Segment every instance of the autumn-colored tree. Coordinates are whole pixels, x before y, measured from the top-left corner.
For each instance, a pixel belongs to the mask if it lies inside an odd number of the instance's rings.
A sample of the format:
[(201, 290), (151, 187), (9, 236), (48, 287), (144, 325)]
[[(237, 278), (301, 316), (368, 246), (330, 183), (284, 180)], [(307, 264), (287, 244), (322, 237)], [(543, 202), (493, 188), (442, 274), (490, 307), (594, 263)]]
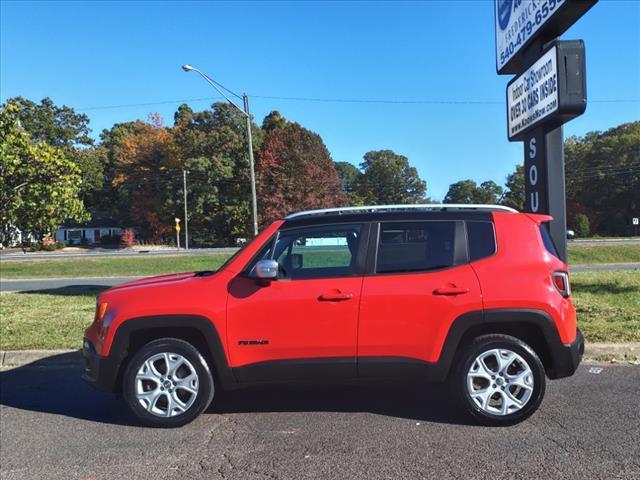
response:
[(111, 186), (129, 198), (129, 213), (131, 221), (138, 227), (143, 237), (155, 241), (161, 240), (163, 236), (171, 233), (175, 213), (164, 208), (165, 200), (168, 193), (167, 189), (171, 175), (176, 173), (178, 164), (176, 151), (171, 131), (163, 126), (161, 118), (157, 115), (152, 115), (149, 122), (135, 121), (132, 128), (113, 147), (114, 159), (113, 176)]
[(130, 228), (126, 228), (123, 232), (121, 236), (120, 243), (120, 248), (130, 248), (138, 243), (137, 242), (134, 231)]
[(298, 123), (289, 122), (282, 128), (271, 129), (267, 134), (258, 156), (256, 168), (259, 200), (260, 223), (264, 225), (293, 211), (340, 206), (347, 202), (330, 155), (320, 136), (302, 127)]

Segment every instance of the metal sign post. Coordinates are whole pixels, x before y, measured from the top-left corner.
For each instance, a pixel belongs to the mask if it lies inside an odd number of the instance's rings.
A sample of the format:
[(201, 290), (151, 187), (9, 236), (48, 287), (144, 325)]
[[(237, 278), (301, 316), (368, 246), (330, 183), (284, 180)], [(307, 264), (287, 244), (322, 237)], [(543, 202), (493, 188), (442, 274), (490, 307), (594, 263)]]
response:
[(181, 231), (180, 223), (180, 219), (176, 217), (175, 220), (176, 239), (177, 241), (177, 249), (180, 250), (180, 229)]
[(553, 220), (549, 225), (550, 234), (562, 260), (567, 261), (565, 176), (564, 167), (563, 124), (582, 114), (586, 107), (586, 80), (584, 45), (582, 41), (558, 41), (556, 37), (564, 32), (595, 4), (598, 0), (495, 0), (496, 58), (496, 67), (498, 74), (518, 74), (509, 83), (506, 90), (507, 110), (507, 128), (509, 141), (524, 141), (525, 211), (551, 215)]

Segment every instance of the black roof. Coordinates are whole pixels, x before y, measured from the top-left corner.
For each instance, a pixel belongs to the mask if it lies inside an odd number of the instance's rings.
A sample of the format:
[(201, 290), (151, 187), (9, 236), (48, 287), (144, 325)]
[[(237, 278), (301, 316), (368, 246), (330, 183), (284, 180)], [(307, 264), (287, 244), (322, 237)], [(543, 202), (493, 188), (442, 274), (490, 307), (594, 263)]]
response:
[(388, 221), (436, 220), (448, 220), (493, 221), (492, 212), (487, 210), (464, 210), (442, 211), (414, 210), (412, 211), (379, 211), (344, 213), (346, 214), (332, 213), (303, 216), (286, 219), (282, 227), (285, 228), (342, 223), (358, 223)]
[(67, 228), (65, 229), (74, 228), (123, 228), (121, 222), (115, 219), (111, 216), (107, 214), (93, 213), (90, 221), (80, 223), (72, 221), (68, 221), (63, 223), (59, 228)]

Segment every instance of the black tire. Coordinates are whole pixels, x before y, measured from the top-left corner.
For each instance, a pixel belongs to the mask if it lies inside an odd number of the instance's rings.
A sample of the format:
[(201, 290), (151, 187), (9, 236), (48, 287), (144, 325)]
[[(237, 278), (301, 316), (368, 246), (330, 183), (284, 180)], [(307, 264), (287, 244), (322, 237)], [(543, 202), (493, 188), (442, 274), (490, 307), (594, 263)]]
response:
[[(172, 338), (164, 338), (149, 342), (137, 351), (128, 363), (123, 376), (123, 386), (122, 390), (124, 399), (130, 409), (140, 422), (146, 426), (166, 428), (179, 427), (191, 422), (205, 410), (213, 400), (215, 388), (212, 374), (205, 359), (194, 346), (183, 340)], [(163, 417), (150, 412), (141, 404), (136, 395), (137, 382), (136, 375), (146, 361), (155, 355), (167, 352), (181, 356), (189, 362), (197, 375), (197, 392), (194, 399), (191, 403), (191, 395), (187, 394), (190, 405), (185, 411), (172, 416)], [(158, 402), (167, 404), (165, 411), (169, 411), (166, 394), (163, 387), (164, 400), (159, 398)], [(191, 369), (187, 366), (183, 366), (186, 370), (188, 374)], [(162, 361), (158, 359), (161, 369)], [(175, 391), (178, 396), (178, 391), (174, 386)], [(143, 388), (155, 389), (147, 386)], [(159, 405), (158, 410), (163, 406)], [(160, 388), (159, 383), (156, 388)]]
[[(507, 426), (521, 422), (533, 414), (541, 403), (545, 393), (546, 383), (544, 366), (535, 352), (529, 345), (517, 338), (511, 336), (498, 334), (493, 334), (477, 337), (457, 355), (452, 377), (450, 379), (454, 394), (464, 412), (481, 424), (495, 426)], [(501, 415), (485, 411), (471, 396), (467, 383), (467, 375), (477, 357), (483, 353), (493, 349), (504, 349), (512, 351), (521, 357), (528, 365), (531, 370), (533, 381), (533, 391), (523, 407), (513, 413)], [(498, 391), (494, 401), (500, 406), (504, 398)], [(519, 394), (523, 394), (517, 387), (505, 385), (507, 389), (511, 388)]]

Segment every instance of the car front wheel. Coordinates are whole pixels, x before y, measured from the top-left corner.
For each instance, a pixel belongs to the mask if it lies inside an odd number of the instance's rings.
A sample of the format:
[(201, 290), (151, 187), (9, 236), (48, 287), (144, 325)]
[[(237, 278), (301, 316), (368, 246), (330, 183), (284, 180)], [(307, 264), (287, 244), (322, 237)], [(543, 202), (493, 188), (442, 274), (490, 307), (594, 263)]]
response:
[(543, 365), (536, 353), (524, 342), (514, 337), (496, 334), (477, 337), (459, 356), (453, 379), (457, 397), (461, 400), (463, 409), (481, 423), (488, 425), (509, 425), (517, 423), (529, 417), (539, 406), (545, 393), (545, 373)]
[(214, 384), (212, 375), (206, 361), (194, 346), (180, 339), (166, 338), (153, 341), (147, 344), (136, 353), (128, 364), (123, 377), (123, 397), (133, 413), (144, 425), (156, 427), (176, 427), (184, 425), (194, 419), (208, 407), (214, 397)]

